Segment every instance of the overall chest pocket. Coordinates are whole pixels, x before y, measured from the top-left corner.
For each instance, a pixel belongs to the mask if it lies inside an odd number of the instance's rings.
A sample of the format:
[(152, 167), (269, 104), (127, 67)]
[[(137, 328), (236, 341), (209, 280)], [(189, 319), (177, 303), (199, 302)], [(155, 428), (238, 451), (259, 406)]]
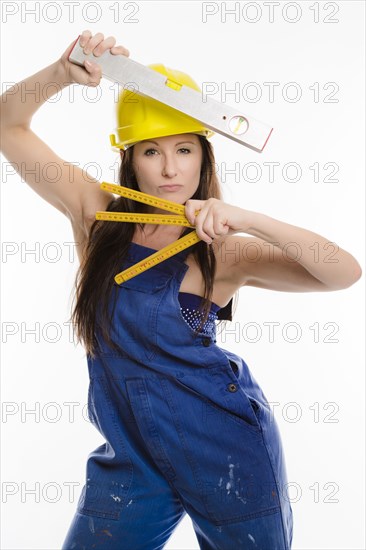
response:
[(159, 307), (167, 292), (172, 275), (154, 267), (116, 286), (117, 298), (116, 307), (113, 321), (113, 334), (118, 344), (128, 356), (140, 361), (152, 360), (157, 352), (157, 327), (159, 320)]
[[(116, 286), (144, 293), (151, 294), (156, 292), (160, 289), (165, 287), (168, 282), (172, 277), (172, 275), (159, 266), (155, 266), (152, 268), (148, 269), (129, 279), (119, 284), (115, 283)], [(122, 268), (127, 269), (136, 263), (128, 259)]]

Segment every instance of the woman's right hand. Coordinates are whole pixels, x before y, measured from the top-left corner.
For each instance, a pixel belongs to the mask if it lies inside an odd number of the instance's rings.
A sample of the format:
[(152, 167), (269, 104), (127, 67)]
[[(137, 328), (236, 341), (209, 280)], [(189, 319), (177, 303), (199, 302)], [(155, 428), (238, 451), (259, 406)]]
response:
[[(100, 65), (92, 62), (90, 67), (84, 61), (84, 68), (69, 61), (68, 58), (75, 42), (75, 39), (62, 55), (59, 61), (65, 73), (65, 77), (68, 82), (76, 83), (94, 87), (98, 86), (102, 77), (102, 71)], [(97, 57), (103, 54), (106, 50), (110, 49), (112, 55), (122, 55), (129, 56), (129, 51), (122, 45), (115, 46), (116, 40), (113, 36), (104, 39), (103, 33), (97, 33), (93, 36), (90, 30), (84, 30), (79, 37), (79, 44), (84, 50), (85, 54), (93, 53)]]

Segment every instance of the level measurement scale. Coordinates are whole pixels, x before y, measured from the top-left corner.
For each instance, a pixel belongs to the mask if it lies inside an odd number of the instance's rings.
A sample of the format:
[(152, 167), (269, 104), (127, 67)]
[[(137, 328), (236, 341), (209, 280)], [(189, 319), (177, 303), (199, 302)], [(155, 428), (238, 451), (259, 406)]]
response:
[[(100, 65), (103, 77), (111, 81), (121, 84), (124, 89), (134, 88), (133, 93), (139, 94), (150, 97), (175, 109), (197, 120), (209, 129), (258, 152), (262, 152), (272, 132), (273, 128), (269, 125), (259, 121), (235, 108), (218, 101), (210, 97), (204, 97), (202, 93), (168, 78), (160, 73), (123, 55), (113, 55), (108, 48), (101, 56), (96, 56), (92, 53), (86, 55), (79, 43), (80, 34), (69, 55), (69, 61), (83, 67), (86, 59)], [(112, 134), (111, 143), (113, 147), (116, 143), (115, 136)]]

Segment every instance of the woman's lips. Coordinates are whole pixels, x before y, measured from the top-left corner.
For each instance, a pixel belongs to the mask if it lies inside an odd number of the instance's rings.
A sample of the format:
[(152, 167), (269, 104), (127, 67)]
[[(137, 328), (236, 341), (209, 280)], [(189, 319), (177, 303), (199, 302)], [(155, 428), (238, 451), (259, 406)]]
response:
[(165, 190), (168, 191), (175, 191), (179, 190), (182, 186), (183, 185), (163, 185), (165, 186), (160, 186), (160, 188)]

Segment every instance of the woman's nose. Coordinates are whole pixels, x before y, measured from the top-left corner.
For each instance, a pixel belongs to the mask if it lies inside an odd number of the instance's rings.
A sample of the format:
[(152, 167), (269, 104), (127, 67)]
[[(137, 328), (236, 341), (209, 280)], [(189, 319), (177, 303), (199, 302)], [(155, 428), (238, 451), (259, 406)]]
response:
[(162, 173), (163, 176), (169, 177), (171, 178), (176, 176), (177, 174), (177, 170), (176, 165), (173, 159), (174, 158), (169, 157), (169, 158), (166, 156), (163, 162)]

